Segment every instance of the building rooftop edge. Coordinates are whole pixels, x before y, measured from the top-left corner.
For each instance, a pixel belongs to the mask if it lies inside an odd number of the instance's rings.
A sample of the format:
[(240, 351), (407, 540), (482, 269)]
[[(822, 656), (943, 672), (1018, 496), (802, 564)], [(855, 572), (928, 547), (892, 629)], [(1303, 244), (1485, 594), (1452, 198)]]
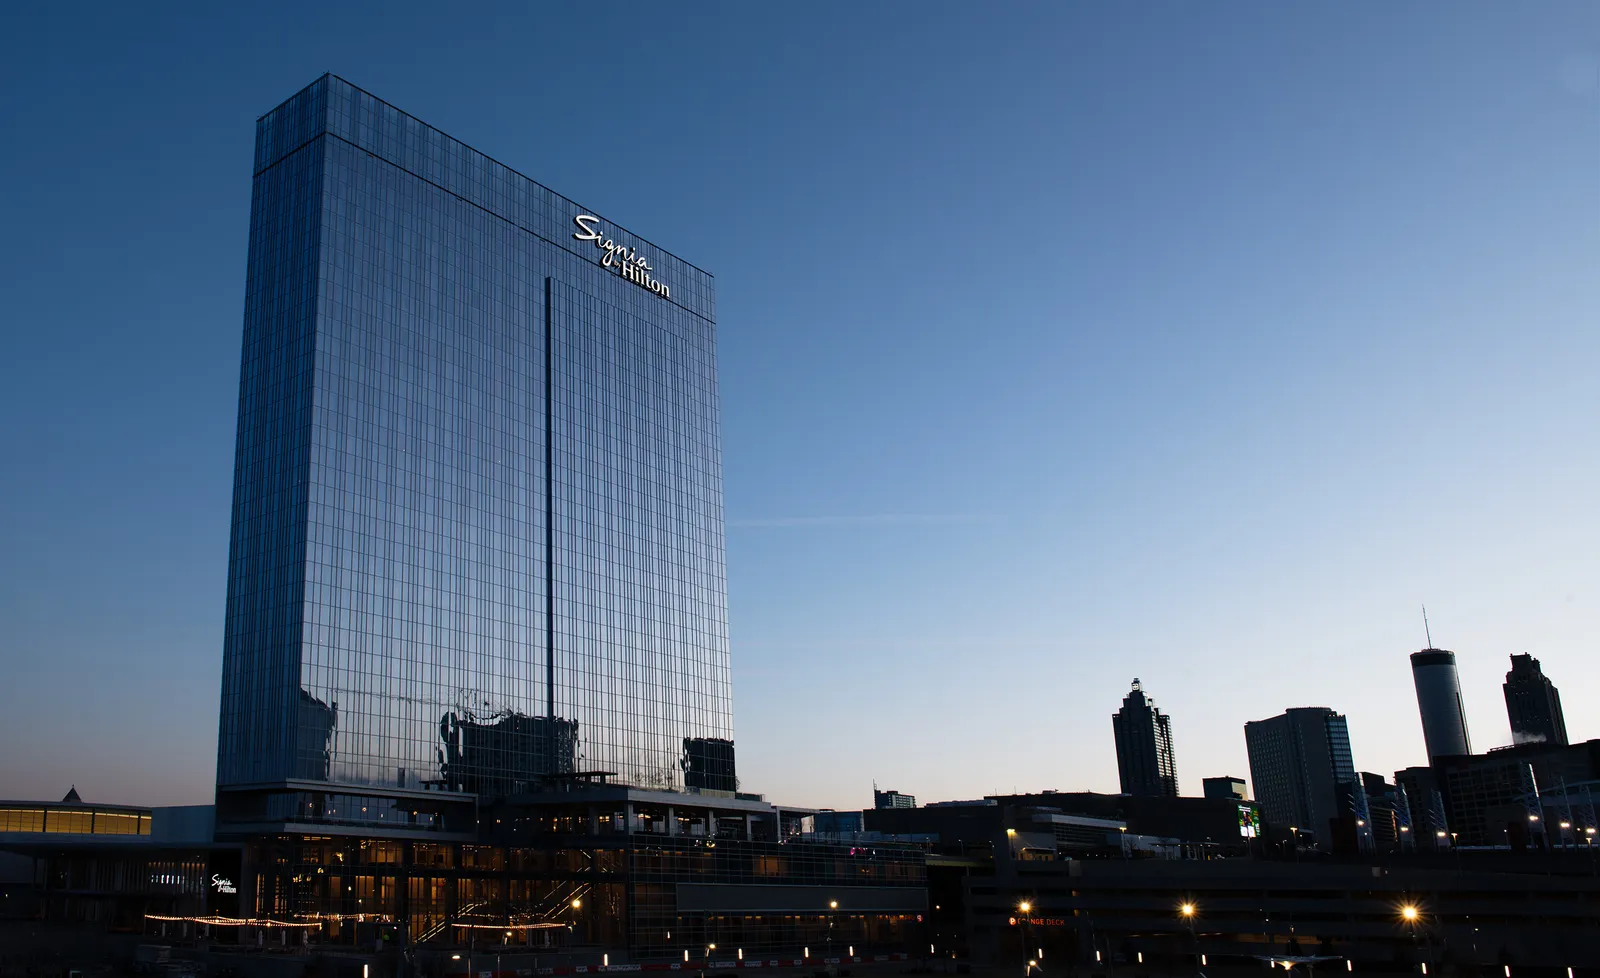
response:
[[(558, 197), (585, 213), (594, 213), (576, 201), (514, 167), (410, 113), (366, 89), (333, 72), (324, 72), (256, 118), (257, 124), (325, 79), (335, 80), (370, 98), (450, 140), (459, 144), (499, 166)], [(676, 261), (714, 280), (715, 274), (612, 219), (606, 218), (607, 223), (649, 244)]]

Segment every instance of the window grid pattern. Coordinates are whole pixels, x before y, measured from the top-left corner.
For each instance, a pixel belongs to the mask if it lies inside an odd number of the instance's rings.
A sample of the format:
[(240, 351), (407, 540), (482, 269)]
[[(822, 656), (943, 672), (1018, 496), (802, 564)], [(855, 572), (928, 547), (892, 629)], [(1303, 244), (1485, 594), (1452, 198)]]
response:
[(258, 126), (258, 147), (290, 143), (287, 153), (258, 172), (254, 182), (246, 293), (218, 748), (218, 783), (245, 783), (289, 776), (293, 773), (301, 640), (307, 474), (316, 319), (323, 163), (320, 141), (305, 144), (283, 134), (302, 135), (306, 118), (322, 104), (320, 93), (307, 89)]
[(571, 238), (576, 205), (337, 79), (325, 76), (258, 124), (258, 157), (236, 499), (219, 784), (301, 779), (408, 789), (442, 787), (494, 795), (529, 790), (544, 773), (603, 770), (625, 783), (680, 788), (686, 740), (732, 737), (713, 307), (711, 276), (629, 236), (628, 241), (673, 288), (670, 301), (627, 280)]

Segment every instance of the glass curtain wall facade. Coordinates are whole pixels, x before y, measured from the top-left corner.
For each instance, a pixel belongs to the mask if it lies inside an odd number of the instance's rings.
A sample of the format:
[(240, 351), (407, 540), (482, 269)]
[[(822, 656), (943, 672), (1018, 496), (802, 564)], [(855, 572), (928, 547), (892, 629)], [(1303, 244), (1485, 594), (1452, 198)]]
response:
[(641, 787), (685, 788), (688, 759), (725, 742), (729, 771), (711, 787), (733, 787), (713, 277), (334, 76), (324, 76), (258, 121), (245, 317), (218, 762), (218, 787), (303, 782), (509, 795), (590, 771)]

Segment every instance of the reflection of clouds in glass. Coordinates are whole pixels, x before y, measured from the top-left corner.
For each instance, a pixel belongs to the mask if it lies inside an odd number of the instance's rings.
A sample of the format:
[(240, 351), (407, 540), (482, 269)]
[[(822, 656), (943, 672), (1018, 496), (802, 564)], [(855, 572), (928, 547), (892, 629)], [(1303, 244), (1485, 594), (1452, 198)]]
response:
[(1600, 87), (1600, 59), (1593, 55), (1583, 54), (1568, 57), (1562, 67), (1562, 80), (1567, 91), (1577, 95), (1593, 95)]

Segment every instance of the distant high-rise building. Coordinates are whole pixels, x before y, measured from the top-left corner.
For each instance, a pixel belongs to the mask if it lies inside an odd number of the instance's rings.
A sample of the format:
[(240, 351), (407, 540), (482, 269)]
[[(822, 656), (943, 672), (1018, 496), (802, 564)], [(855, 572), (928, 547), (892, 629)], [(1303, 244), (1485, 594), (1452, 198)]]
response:
[(1206, 778), (1202, 780), (1204, 797), (1214, 799), (1248, 800), (1246, 782), (1241, 778), (1225, 776)]
[(1411, 820), (1412, 844), (1419, 848), (1445, 849), (1450, 843), (1450, 828), (1436, 770), (1429, 766), (1414, 766), (1395, 772), (1395, 785), (1405, 801)]
[(1112, 716), (1122, 793), (1132, 795), (1178, 797), (1178, 791), (1170, 721), (1143, 692), (1140, 681), (1135, 678), (1120, 710)]
[(1380, 850), (1393, 851), (1411, 848), (1417, 842), (1412, 836), (1411, 816), (1404, 791), (1397, 785), (1390, 784), (1381, 774), (1362, 772), (1360, 778), (1366, 797), (1373, 842)]
[(1471, 754), (1471, 749), (1454, 652), (1428, 647), (1411, 655), (1410, 659), (1427, 753), (1430, 761), (1438, 757)]
[(874, 787), (874, 808), (878, 810), (886, 809), (909, 808), (917, 808), (915, 796), (904, 794), (894, 790), (879, 790)]
[(1332, 842), (1332, 821), (1337, 818), (1366, 821), (1365, 795), (1353, 764), (1345, 716), (1325, 707), (1291, 708), (1282, 715), (1244, 724), (1251, 776), (1256, 798), (1266, 820), (1278, 826), (1309, 830), (1323, 845)]
[(1515, 743), (1542, 742), (1566, 746), (1569, 742), (1558, 691), (1549, 678), (1544, 676), (1538, 659), (1529, 654), (1510, 655), (1512, 667), (1503, 686), (1509, 722)]

